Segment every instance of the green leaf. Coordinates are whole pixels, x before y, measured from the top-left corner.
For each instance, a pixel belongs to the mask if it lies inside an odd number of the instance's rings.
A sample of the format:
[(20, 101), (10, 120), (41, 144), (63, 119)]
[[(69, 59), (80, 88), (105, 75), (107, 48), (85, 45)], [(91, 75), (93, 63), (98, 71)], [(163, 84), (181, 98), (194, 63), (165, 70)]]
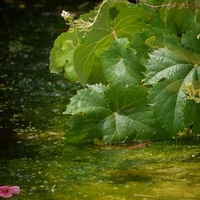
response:
[(149, 135), (155, 133), (153, 116), (150, 108), (146, 106), (147, 100), (147, 89), (142, 86), (136, 86), (132, 84), (128, 86), (124, 86), (121, 82), (111, 85), (106, 86), (106, 87), (100, 84), (99, 85), (91, 86), (87, 89), (80, 90), (77, 95), (71, 99), (71, 103), (67, 107), (66, 114), (71, 114), (68, 124), (70, 127), (69, 132), (66, 134), (67, 142), (71, 143), (82, 142), (93, 142), (95, 138), (99, 140), (102, 140), (106, 143), (118, 143), (128, 141), (133, 141), (137, 138), (138, 139), (149, 139)]
[[(164, 23), (167, 25), (175, 23), (179, 25), (183, 23), (184, 23), (188, 16), (190, 9), (185, 0), (165, 0), (162, 7), (160, 11), (161, 13), (161, 17)], [(183, 9), (180, 9), (180, 5), (181, 7)]]
[(175, 136), (181, 129), (182, 131), (185, 126), (184, 125), (184, 116), (183, 109), (185, 109), (186, 103), (186, 96), (183, 91), (181, 87), (182, 80), (180, 81), (167, 81), (156, 84), (152, 90), (151, 91), (149, 96), (150, 104), (151, 105), (153, 105), (155, 115), (165, 127), (171, 134), (171, 136)]
[(200, 62), (200, 40), (198, 39), (196, 33), (195, 35), (193, 31), (188, 31), (190, 32), (186, 32), (188, 33), (183, 35), (181, 40), (182, 42), (182, 47), (188, 50), (189, 51), (193, 52), (195, 55), (195, 57), (196, 59), (192, 61), (198, 63)]
[(200, 126), (199, 119), (200, 107), (199, 103), (198, 106), (196, 103), (195, 107), (192, 108), (194, 108), (194, 112), (192, 113), (191, 117), (194, 117), (192, 118), (193, 122), (192, 120), (193, 124), (192, 129), (193, 129), (195, 134), (198, 135), (199, 138), (200, 132)]
[[(192, 32), (189, 32), (183, 36), (181, 40), (175, 37), (175, 36), (167, 38), (168, 45), (165, 45), (169, 48), (164, 48), (155, 51), (150, 55), (150, 59), (147, 65), (146, 78), (146, 84), (155, 86), (151, 90), (149, 96), (149, 103), (153, 105), (155, 115), (171, 134), (175, 136), (178, 132), (191, 125), (193, 122), (194, 115), (191, 115), (192, 111), (194, 108), (194, 104), (189, 106), (187, 103), (187, 96), (185, 92), (186, 85), (200, 80), (199, 74), (200, 66), (200, 58), (199, 49), (200, 43)], [(185, 115), (190, 115), (190, 119), (185, 120)]]
[(98, 85), (94, 85), (88, 86), (88, 88), (80, 90), (77, 91), (77, 95), (72, 98), (71, 101), (70, 105), (67, 106), (67, 110), (63, 113), (66, 114), (71, 114), (73, 115), (81, 113), (86, 113), (94, 109), (104, 109), (108, 110), (108, 106), (107, 103), (104, 98), (104, 91), (106, 87), (104, 85), (100, 84)]
[(147, 85), (150, 84), (154, 84), (153, 85), (165, 79), (174, 79), (174, 80), (183, 78), (194, 68), (187, 62), (187, 58), (182, 54), (177, 54), (181, 52), (175, 48), (174, 51), (172, 51), (166, 48), (163, 48), (159, 50), (157, 50), (150, 54), (150, 58), (147, 64), (146, 78), (145, 80)]
[[(87, 82), (91, 83), (96, 82), (105, 82), (102, 69), (102, 65), (98, 60), (103, 51), (107, 49), (111, 43), (117, 39), (123, 37), (127, 37), (130, 41), (132, 38), (132, 33), (139, 30), (143, 30), (144, 28), (148, 28), (147, 24), (143, 23), (143, 21), (148, 20), (150, 13), (134, 6), (128, 6), (126, 2), (119, 2), (111, 4), (110, 1), (107, 5), (107, 2), (102, 8), (96, 22), (93, 26), (90, 32), (86, 33), (86, 41), (77, 47), (74, 54), (74, 64), (75, 70), (79, 78), (82, 83), (87, 83)], [(94, 12), (94, 16), (90, 18), (94, 18), (96, 12)], [(111, 16), (110, 12), (114, 13)], [(98, 71), (98, 76), (96, 72), (96, 71)], [(112, 7), (112, 11), (110, 10)]]
[(200, 13), (199, 4), (199, 0), (196, 0), (196, 10), (195, 14), (196, 22), (200, 24)]
[(149, 58), (148, 53), (150, 53), (152, 50), (153, 44), (154, 46), (155, 37), (150, 30), (146, 29), (141, 32), (136, 32), (133, 34), (132, 41), (130, 46), (134, 49), (135, 49), (137, 53), (136, 55), (140, 58), (145, 59)]
[(63, 71), (63, 69), (65, 70), (65, 74), (68, 79), (72, 82), (78, 81), (77, 80), (78, 78), (76, 73), (74, 69), (73, 59), (75, 47), (79, 44), (78, 37), (77, 38), (76, 32), (70, 33), (72, 32), (68, 32), (60, 35), (55, 41), (54, 46), (51, 50), (50, 55), (50, 69), (51, 73), (59, 73)]
[(139, 85), (144, 77), (143, 72), (145, 71), (145, 67), (141, 64), (139, 59), (136, 55), (136, 53), (133, 49), (129, 48), (127, 48), (128, 43), (129, 43), (128, 39), (124, 38), (123, 39), (119, 39), (113, 42), (107, 51), (104, 51), (100, 58), (103, 65), (103, 69), (105, 76), (107, 82), (112, 84), (117, 82), (120, 81), (126, 84), (129, 84), (134, 83), (137, 85)]
[(169, 27), (175, 25), (179, 32), (184, 32), (188, 30), (198, 31), (199, 27), (199, 26), (195, 21), (195, 13), (194, 15), (195, 4), (189, 1), (183, 0), (165, 0), (162, 7), (160, 11), (161, 15), (161, 18), (164, 23), (166, 27), (167, 28), (171, 28)]

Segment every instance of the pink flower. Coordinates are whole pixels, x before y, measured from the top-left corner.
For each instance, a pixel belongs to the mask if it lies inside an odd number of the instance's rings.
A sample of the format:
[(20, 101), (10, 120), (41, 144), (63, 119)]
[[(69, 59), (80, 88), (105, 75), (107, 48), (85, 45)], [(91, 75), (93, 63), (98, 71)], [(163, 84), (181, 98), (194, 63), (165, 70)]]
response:
[(0, 197), (9, 198), (13, 196), (13, 194), (19, 194), (20, 192), (20, 187), (18, 186), (10, 186), (12, 187), (5, 186), (1, 186), (0, 189)]

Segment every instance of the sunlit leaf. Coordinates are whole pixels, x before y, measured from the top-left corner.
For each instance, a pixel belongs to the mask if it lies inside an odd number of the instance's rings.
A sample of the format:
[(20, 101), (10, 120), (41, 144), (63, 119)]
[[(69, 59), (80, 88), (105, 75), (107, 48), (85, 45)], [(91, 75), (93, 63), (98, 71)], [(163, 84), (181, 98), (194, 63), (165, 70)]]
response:
[(74, 32), (72, 33), (68, 32), (60, 35), (55, 41), (54, 46), (51, 51), (50, 54), (50, 69), (52, 73), (59, 73), (63, 71), (64, 69), (66, 77), (72, 82), (78, 81), (77, 80), (78, 78), (74, 69), (73, 59), (74, 51), (77, 44), (78, 46), (78, 39), (76, 33)]
[[(74, 64), (75, 70), (79, 78), (82, 83), (93, 82), (104, 82), (104, 76), (99, 73), (103, 73), (101, 69), (102, 67), (101, 63), (98, 61), (99, 57), (103, 51), (107, 49), (111, 43), (118, 38), (127, 37), (130, 41), (132, 37), (132, 33), (136, 31), (141, 30), (148, 27), (143, 21), (148, 20), (150, 13), (135, 6), (129, 5), (128, 7), (127, 2), (116, 2), (118, 3), (111, 4), (110, 7), (106, 4), (104, 5), (96, 22), (93, 26), (91, 31), (86, 35), (86, 42), (85, 42), (77, 47), (74, 54)], [(98, 76), (95, 77), (97, 69), (98, 71)], [(110, 15), (111, 9), (114, 14)]]

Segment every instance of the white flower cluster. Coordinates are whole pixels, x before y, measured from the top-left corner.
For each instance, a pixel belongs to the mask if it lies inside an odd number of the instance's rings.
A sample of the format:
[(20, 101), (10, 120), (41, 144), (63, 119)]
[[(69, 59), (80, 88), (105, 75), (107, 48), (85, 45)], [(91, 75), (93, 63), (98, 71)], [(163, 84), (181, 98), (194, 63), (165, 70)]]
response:
[(93, 20), (91, 22), (87, 21), (85, 21), (81, 18), (74, 20), (74, 19), (70, 14), (68, 11), (62, 10), (61, 17), (63, 17), (66, 22), (66, 24), (70, 26), (69, 31), (74, 31), (76, 29), (81, 32), (84, 31), (82, 32), (87, 32), (91, 30), (93, 25), (94, 25), (97, 20), (101, 10), (103, 6), (108, 0), (103, 0), (103, 1), (100, 5), (98, 11), (97, 9), (96, 14), (94, 18), (89, 20)]
[(64, 10), (62, 10), (61, 17), (65, 18), (63, 19), (66, 20), (71, 17), (69, 12)]

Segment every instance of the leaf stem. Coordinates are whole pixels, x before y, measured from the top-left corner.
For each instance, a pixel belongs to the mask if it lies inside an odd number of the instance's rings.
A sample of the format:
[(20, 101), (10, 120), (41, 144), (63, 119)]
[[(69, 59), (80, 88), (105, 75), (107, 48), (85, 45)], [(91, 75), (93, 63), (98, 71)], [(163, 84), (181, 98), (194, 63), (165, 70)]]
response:
[(117, 40), (118, 38), (116, 34), (115, 30), (111, 33), (113, 34), (115, 39)]

